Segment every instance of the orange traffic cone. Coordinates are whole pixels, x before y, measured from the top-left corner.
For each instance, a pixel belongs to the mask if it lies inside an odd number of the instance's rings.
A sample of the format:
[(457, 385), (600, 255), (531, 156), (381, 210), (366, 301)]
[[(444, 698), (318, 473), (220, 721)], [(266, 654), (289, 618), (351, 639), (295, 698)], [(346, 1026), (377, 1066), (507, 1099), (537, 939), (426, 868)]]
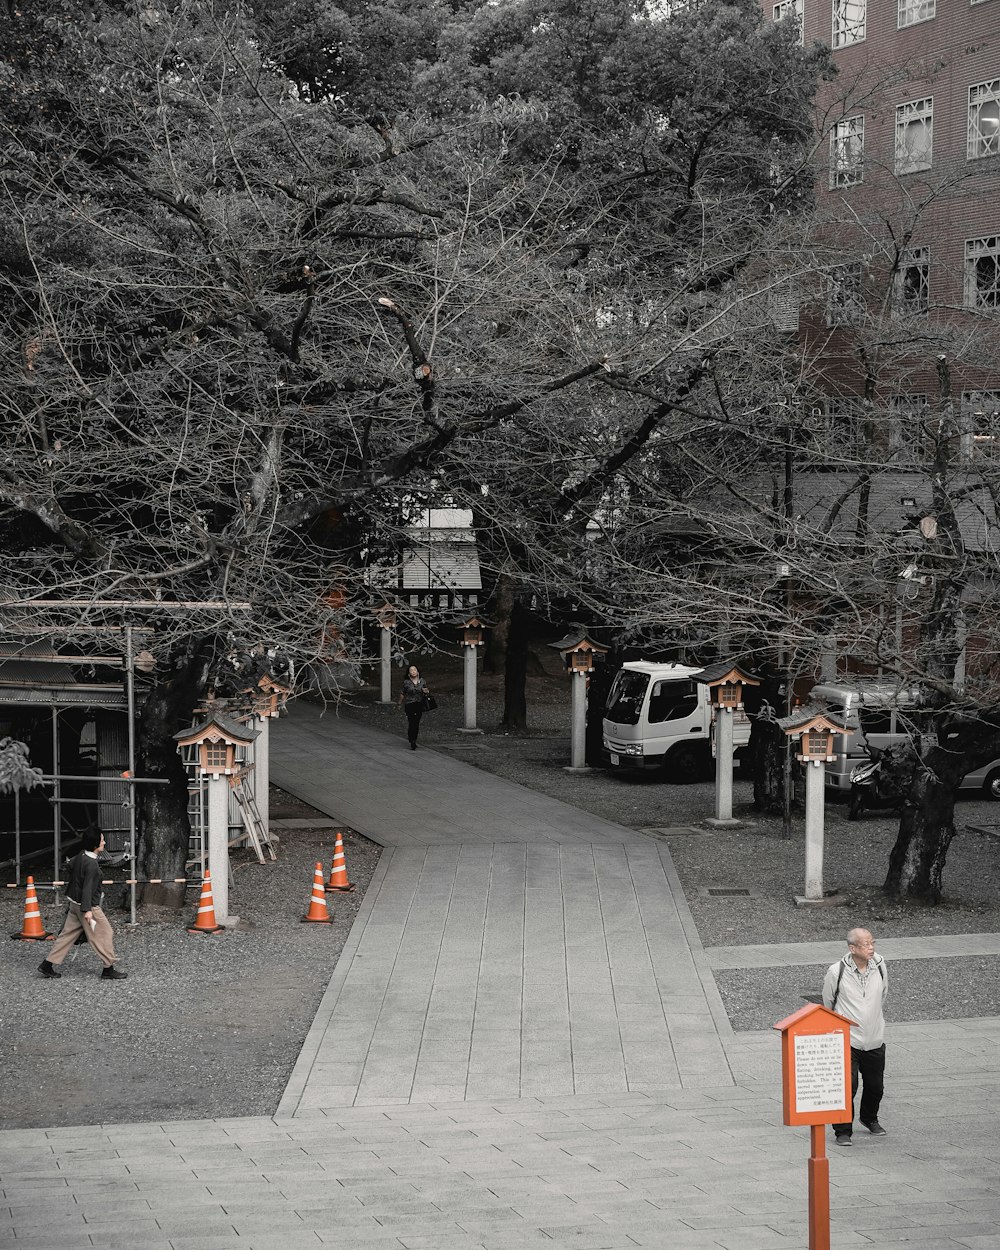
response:
[(41, 919), (40, 911), (34, 885), (33, 876), (28, 876), (26, 884), (25, 909), (22, 929), (19, 933), (11, 934), (13, 940), (51, 940), (56, 936), (46, 931)]
[(325, 898), (322, 863), (317, 863), (315, 867), (313, 888), (308, 913), (302, 918), (302, 922), (332, 923)]
[(329, 891), (349, 892), (355, 890), (355, 885), (349, 882), (346, 867), (346, 862), (341, 832), (337, 831), (335, 847), (330, 876), (325, 888)]
[(211, 887), (210, 870), (206, 869), (194, 925), (188, 928), (188, 933), (211, 934), (223, 931), (223, 927), (216, 922), (213, 897)]

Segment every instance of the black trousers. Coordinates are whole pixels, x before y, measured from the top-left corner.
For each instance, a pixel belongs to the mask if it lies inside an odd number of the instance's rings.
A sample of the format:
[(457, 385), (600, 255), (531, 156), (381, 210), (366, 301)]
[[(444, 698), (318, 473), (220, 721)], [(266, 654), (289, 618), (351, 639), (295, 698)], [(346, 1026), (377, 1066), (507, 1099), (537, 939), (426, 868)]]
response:
[(869, 1124), (877, 1119), (884, 1088), (885, 1044), (876, 1049), (866, 1051), (851, 1047), (852, 1093), (852, 1122), (832, 1125), (835, 1133), (851, 1133), (853, 1126), (853, 1108), (859, 1084), (859, 1077), (862, 1084), (862, 1094), (859, 1111), (859, 1118), (862, 1124)]
[(416, 743), (418, 735), (419, 727), (423, 711), (423, 707), (422, 703), (416, 702), (409, 702), (404, 704), (404, 709), (407, 719), (407, 732), (408, 740), (411, 744)]

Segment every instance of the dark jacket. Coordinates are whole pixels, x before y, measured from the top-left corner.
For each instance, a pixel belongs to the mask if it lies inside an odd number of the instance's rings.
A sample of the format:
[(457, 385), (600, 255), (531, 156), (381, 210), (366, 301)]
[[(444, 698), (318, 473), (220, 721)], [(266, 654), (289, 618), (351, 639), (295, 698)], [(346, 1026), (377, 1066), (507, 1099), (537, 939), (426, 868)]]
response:
[(427, 685), (423, 678), (418, 678), (416, 682), (412, 681), (409, 677), (405, 677), (403, 682), (402, 689), (402, 697), (404, 704), (421, 704), (427, 692)]
[(79, 904), (84, 913), (100, 905), (102, 896), (101, 883), (101, 872), (96, 858), (82, 851), (70, 861), (65, 891), (67, 898)]

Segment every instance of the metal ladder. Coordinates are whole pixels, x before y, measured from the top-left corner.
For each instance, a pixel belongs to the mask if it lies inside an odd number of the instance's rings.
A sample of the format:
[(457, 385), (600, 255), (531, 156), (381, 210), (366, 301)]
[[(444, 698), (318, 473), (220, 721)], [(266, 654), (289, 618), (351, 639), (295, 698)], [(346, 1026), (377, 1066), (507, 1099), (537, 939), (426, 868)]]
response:
[[(232, 794), (242, 816), (245, 834), (253, 847), (261, 864), (266, 863), (265, 850), (272, 861), (276, 861), (277, 856), (269, 836), (269, 832), (263, 822), (252, 791), (244, 786), (240, 777), (231, 780)], [(230, 841), (230, 847), (244, 840), (243, 835)]]

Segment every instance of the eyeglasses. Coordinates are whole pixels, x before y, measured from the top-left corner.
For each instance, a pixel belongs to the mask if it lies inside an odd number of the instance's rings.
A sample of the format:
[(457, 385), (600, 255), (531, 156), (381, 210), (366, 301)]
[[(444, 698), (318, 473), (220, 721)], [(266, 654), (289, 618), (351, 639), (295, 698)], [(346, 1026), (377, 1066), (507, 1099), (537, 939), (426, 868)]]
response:
[(875, 945), (874, 941), (869, 941), (865, 942), (855, 942), (849, 943), (849, 945), (863, 949), (874, 949)]

